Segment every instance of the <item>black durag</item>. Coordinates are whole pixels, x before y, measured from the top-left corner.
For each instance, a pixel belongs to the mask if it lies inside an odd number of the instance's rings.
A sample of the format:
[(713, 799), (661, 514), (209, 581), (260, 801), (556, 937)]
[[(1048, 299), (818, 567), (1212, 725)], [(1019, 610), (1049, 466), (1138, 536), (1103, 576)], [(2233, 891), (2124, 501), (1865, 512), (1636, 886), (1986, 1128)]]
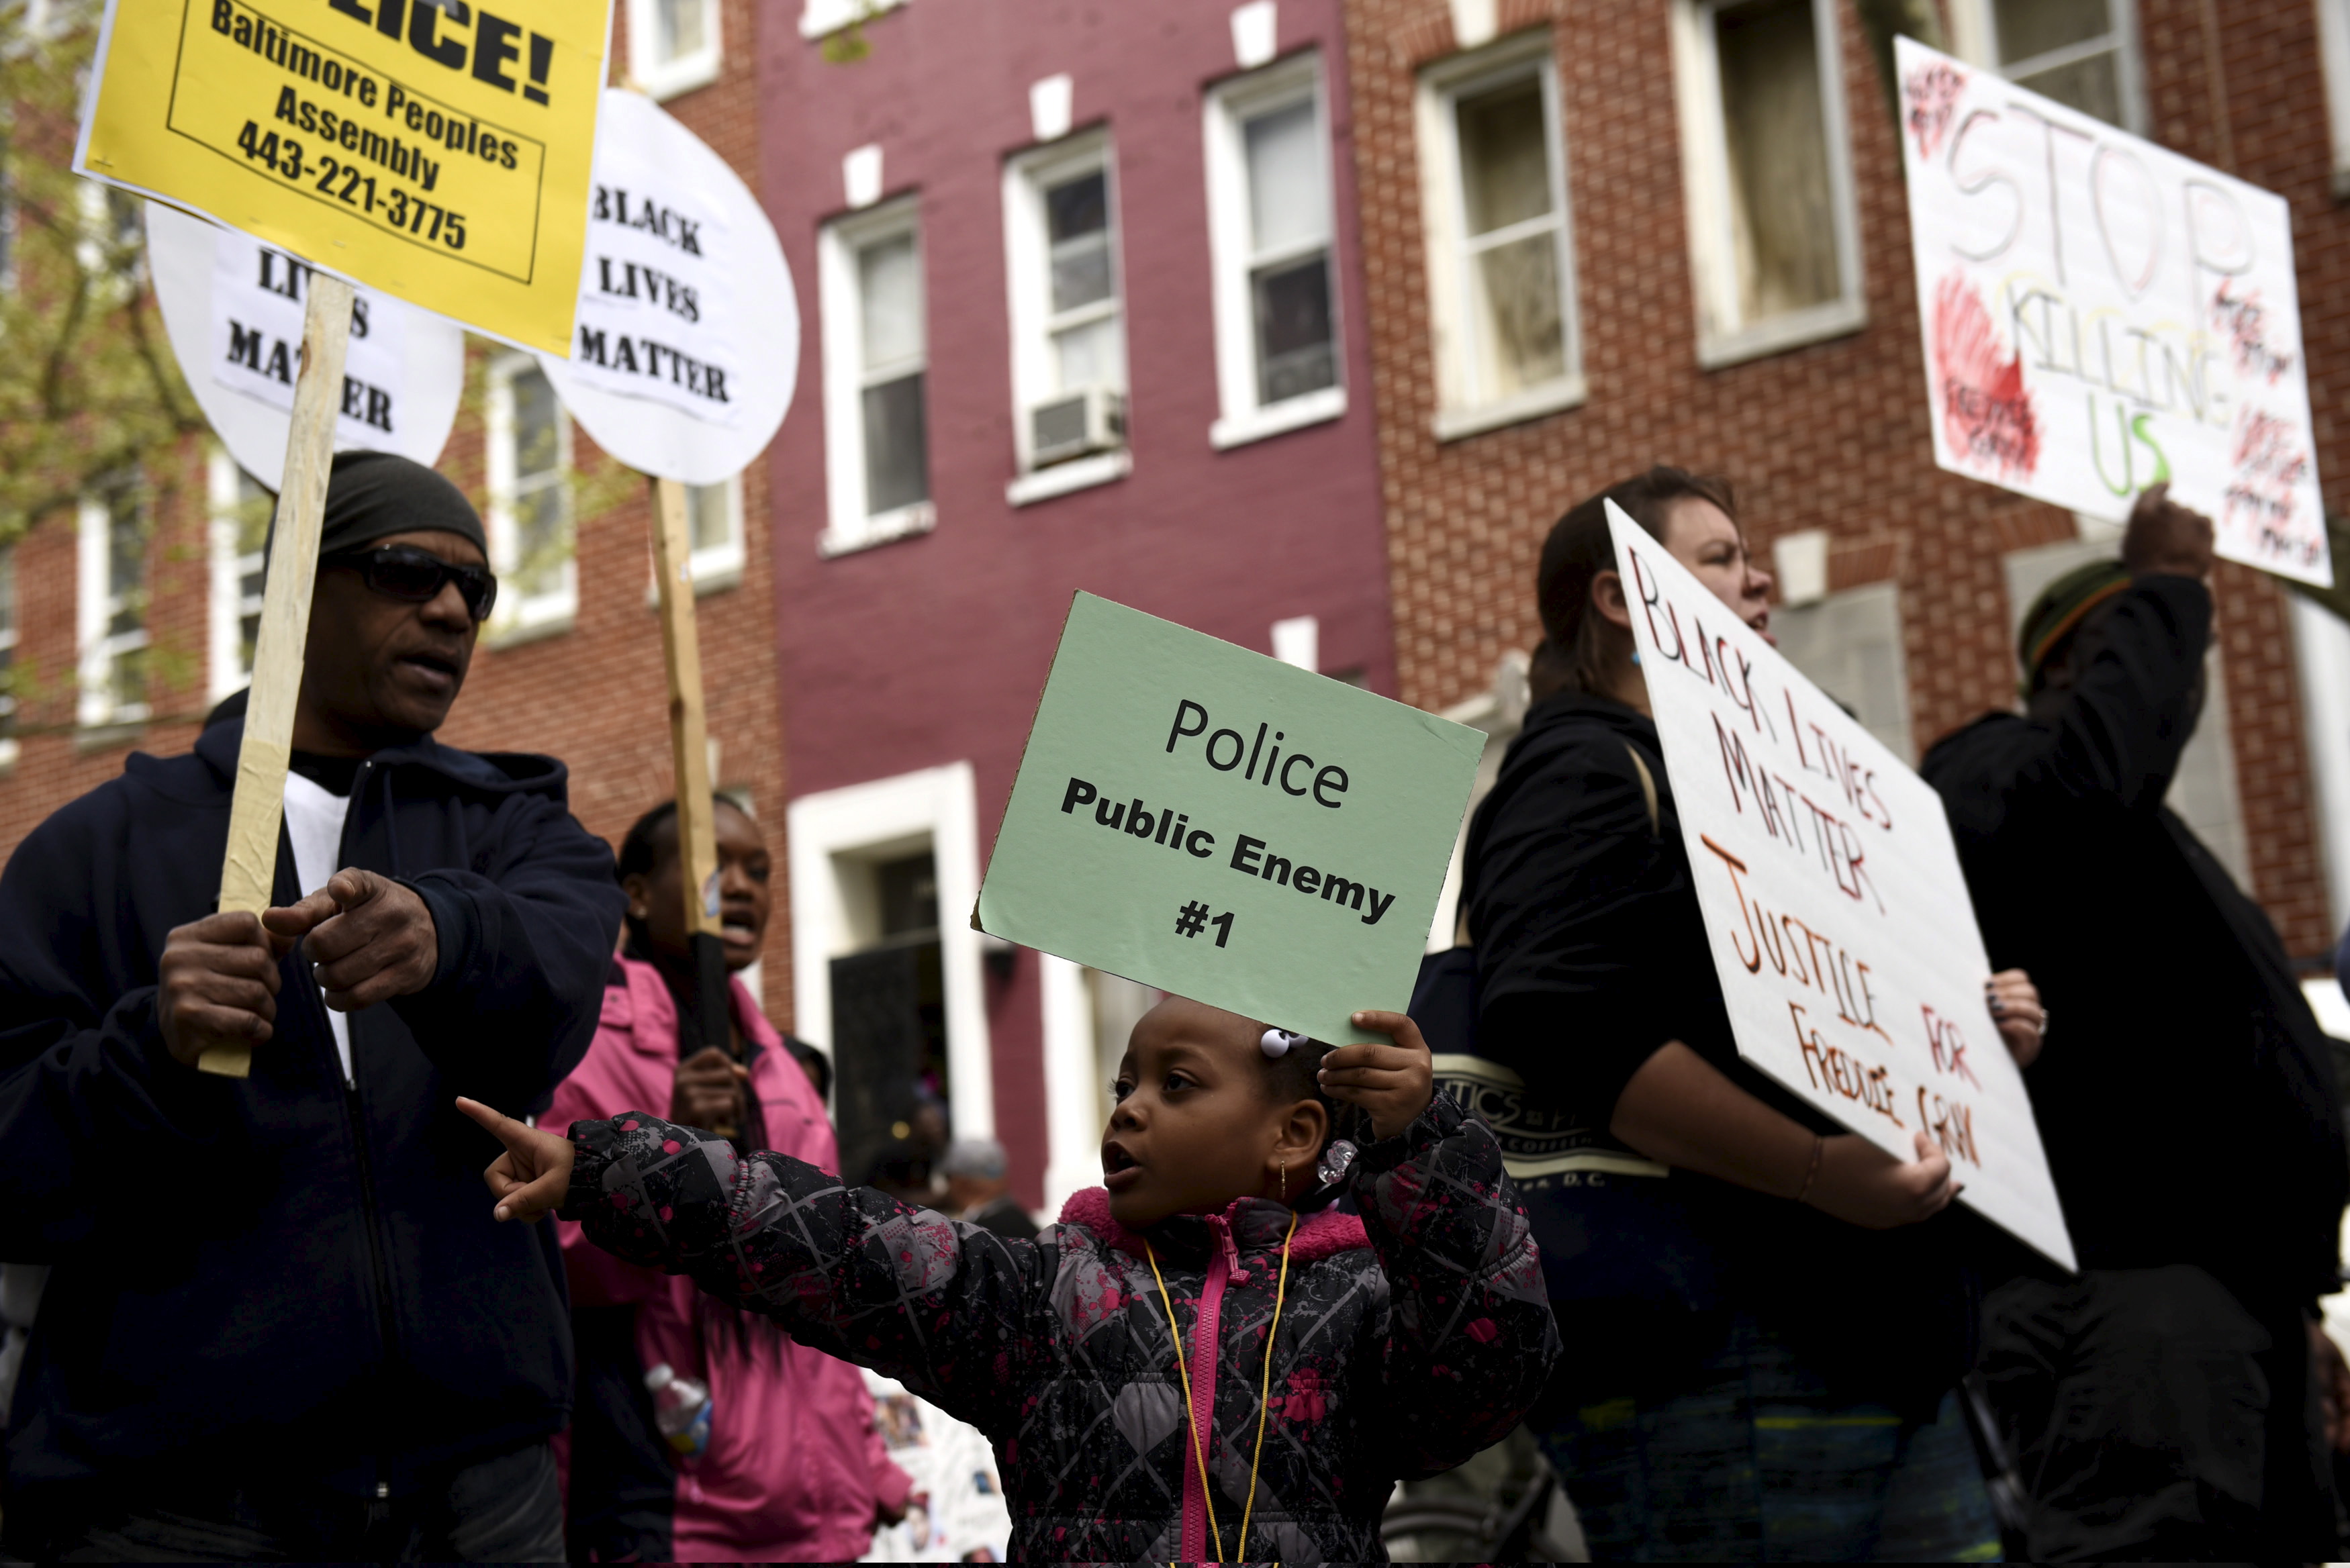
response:
[(389, 535), (417, 531), (441, 531), (464, 537), (487, 557), (488, 546), (481, 518), (462, 490), (436, 471), (394, 453), (347, 451), (333, 457), (319, 545), (321, 556), (351, 550)]

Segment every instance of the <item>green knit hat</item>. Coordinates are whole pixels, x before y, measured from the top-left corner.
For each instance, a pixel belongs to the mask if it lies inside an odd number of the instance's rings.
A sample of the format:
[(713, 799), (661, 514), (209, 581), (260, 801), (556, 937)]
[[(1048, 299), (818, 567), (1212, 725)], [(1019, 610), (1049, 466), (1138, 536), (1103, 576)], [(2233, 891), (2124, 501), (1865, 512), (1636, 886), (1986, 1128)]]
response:
[(2043, 589), (2023, 618), (2019, 635), (2018, 652), (2022, 673), (2022, 691), (2028, 697), (2037, 685), (2041, 670), (2053, 655), (2062, 650), (2092, 610), (2121, 593), (2131, 582), (2130, 573), (2118, 560), (2092, 561), (2058, 577)]

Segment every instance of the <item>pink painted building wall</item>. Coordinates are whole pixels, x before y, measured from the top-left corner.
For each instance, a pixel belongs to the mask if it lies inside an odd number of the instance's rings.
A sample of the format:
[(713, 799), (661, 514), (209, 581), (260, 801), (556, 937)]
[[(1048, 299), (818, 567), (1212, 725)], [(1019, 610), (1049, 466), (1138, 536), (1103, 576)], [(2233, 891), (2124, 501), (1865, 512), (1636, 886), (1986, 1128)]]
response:
[[(1010, 1150), (1016, 1189), (1032, 1204), (1080, 1177), (1078, 1140), (1097, 1141), (1092, 1085), (1047, 1080), (1092, 1069), (1080, 1043), (1096, 1002), (1028, 952), (974, 957), (968, 892), (992, 843), (1071, 592), (1085, 589), (1267, 652), (1275, 621), (1314, 618), (1317, 668), (1392, 695), (1395, 680), (1359, 254), (1341, 11), (1334, 0), (1146, 5), (1035, 0), (908, 0), (861, 25), (865, 58), (833, 64), (815, 36), (837, 6), (810, 0), (803, 26), (769, 25), (759, 41), (763, 192), (793, 269), (804, 317), (798, 400), (770, 454), (777, 648), (791, 777), (795, 1010), (802, 1032), (828, 1047), (842, 1025), (822, 988), (831, 959), (887, 941), (874, 921), (872, 868), (925, 839), (936, 857), (948, 1034), (983, 1011), (993, 1130)], [(1254, 340), (1216, 327), (1211, 123), (1230, 94), (1238, 119), (1299, 80), (1313, 81), (1311, 129), (1327, 180), (1329, 291), (1338, 390), (1278, 400), (1284, 388), (1243, 375), (1241, 402), (1276, 399), (1233, 416), (1232, 351)], [(1055, 302), (1006, 253), (1023, 239), (1016, 183), (1034, 160), (1087, 149), (1105, 137), (1129, 400), (1126, 451), (1023, 475), (1015, 360), (1053, 361), (1014, 321), (1018, 290)], [(919, 229), (929, 511), (902, 509), (882, 527), (923, 530), (861, 548), (837, 548), (862, 523), (836, 468), (855, 461), (867, 401), (826, 391), (875, 355), (854, 301), (822, 280), (855, 279), (864, 299), (889, 293), (886, 254), (856, 244), (899, 215)], [(1298, 229), (1298, 192), (1272, 179), (1241, 214), (1276, 241)], [(1303, 132), (1295, 119), (1247, 121), (1241, 155), (1302, 168), (1274, 144)], [(1098, 248), (1079, 213), (1067, 293), (1085, 295)], [(1124, 467), (1124, 475), (1018, 504), (1008, 493)], [(955, 765), (969, 764), (970, 828), (954, 826), (956, 791)], [(953, 1096), (960, 1132), (971, 1090), (968, 1054)]]

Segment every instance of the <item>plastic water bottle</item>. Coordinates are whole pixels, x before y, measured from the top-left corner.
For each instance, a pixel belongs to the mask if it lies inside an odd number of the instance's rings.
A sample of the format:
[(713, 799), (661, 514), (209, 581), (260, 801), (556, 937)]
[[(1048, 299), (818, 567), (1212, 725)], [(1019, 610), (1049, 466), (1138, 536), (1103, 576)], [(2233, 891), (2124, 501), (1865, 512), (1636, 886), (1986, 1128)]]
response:
[(667, 1442), (681, 1457), (694, 1457), (704, 1451), (709, 1442), (712, 1401), (707, 1386), (696, 1380), (677, 1375), (668, 1363), (655, 1365), (645, 1375), (645, 1384), (652, 1397), (657, 1428)]

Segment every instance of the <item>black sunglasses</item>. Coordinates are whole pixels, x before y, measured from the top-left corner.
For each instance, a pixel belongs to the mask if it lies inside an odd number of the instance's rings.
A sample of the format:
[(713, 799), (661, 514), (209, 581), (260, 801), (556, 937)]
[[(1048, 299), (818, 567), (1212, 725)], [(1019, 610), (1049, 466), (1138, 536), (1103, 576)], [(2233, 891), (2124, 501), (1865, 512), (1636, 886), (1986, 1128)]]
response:
[(454, 582), (474, 622), (486, 621), (495, 603), (498, 585), (495, 576), (484, 567), (452, 564), (414, 546), (394, 545), (372, 549), (340, 552), (321, 557), (319, 566), (346, 566), (359, 572), (370, 591), (402, 602), (426, 604), (437, 597), (445, 584)]

